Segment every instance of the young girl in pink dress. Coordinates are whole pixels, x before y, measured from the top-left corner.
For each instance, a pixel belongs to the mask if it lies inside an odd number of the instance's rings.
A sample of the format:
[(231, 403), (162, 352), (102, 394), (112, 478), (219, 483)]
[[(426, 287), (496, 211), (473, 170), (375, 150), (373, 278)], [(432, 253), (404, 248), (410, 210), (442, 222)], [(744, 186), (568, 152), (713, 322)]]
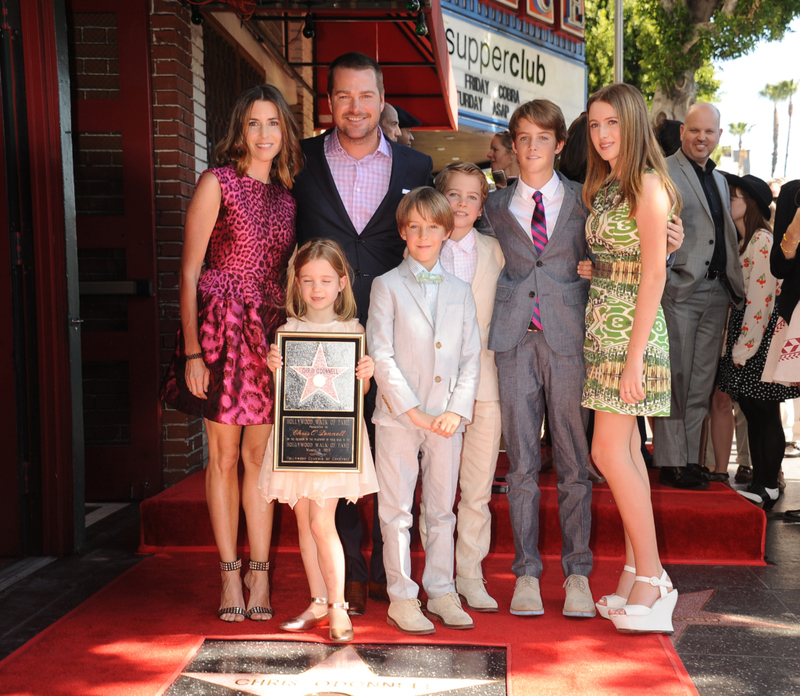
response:
[[(207, 503), (220, 560), (222, 587), (219, 617), (222, 621), (269, 620), (273, 614), (269, 601), (268, 563), (273, 506), (264, 506), (256, 486), (274, 415), (272, 378), (266, 363), (269, 346), (276, 327), (283, 321), (283, 274), (295, 243), (295, 202), (289, 191), (302, 163), (296, 121), (279, 90), (267, 84), (244, 91), (234, 104), (226, 137), (217, 145), (217, 167), (202, 173), (187, 211), (180, 274), (180, 305), (181, 323), (176, 350), (160, 394), (165, 403), (181, 412), (203, 417), (208, 441), (208, 459), (205, 482)], [(241, 454), (244, 465), (242, 496), (250, 548), (249, 570), (243, 580), (250, 593), (246, 610), (236, 541), (239, 515), (238, 461)]]
[[(378, 486), (365, 425), (362, 420), (362, 472), (341, 473), (282, 471), (274, 472), (272, 467), (274, 437), (270, 439), (258, 484), (265, 499), (289, 504), (296, 514), (301, 554), (312, 597), (310, 606), (297, 617), (280, 625), (285, 631), (302, 632), (314, 627), (329, 625), (329, 638), (336, 643), (353, 640), (353, 632), (344, 597), (344, 554), (335, 524), (335, 510), (341, 497), (354, 504), (359, 497), (378, 491)], [(355, 317), (356, 307), (351, 287), (351, 272), (343, 252), (335, 241), (315, 238), (304, 245), (289, 265), (286, 310), (289, 320), (279, 330), (297, 332), (364, 333), (364, 329)], [(362, 380), (365, 394), (375, 367), (372, 359), (365, 355), (357, 363), (356, 377)], [(272, 344), (266, 364), (274, 372), (282, 366), (282, 359), (277, 345)]]

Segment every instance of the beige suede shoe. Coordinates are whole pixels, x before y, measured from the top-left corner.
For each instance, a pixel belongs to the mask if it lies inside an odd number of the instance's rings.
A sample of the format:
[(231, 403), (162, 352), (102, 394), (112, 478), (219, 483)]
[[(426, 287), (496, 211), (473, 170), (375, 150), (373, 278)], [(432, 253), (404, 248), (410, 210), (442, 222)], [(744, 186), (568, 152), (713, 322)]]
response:
[(544, 614), (544, 610), (541, 598), (538, 578), (531, 576), (521, 576), (517, 578), (514, 593), (511, 604), (510, 613), (514, 615), (523, 616), (536, 616)]
[(498, 611), (498, 604), (495, 599), (490, 596), (485, 588), (486, 581), (481, 578), (473, 579), (456, 576), (456, 589), (463, 603), (471, 610), (486, 613), (494, 613)]
[(590, 618), (596, 616), (596, 608), (589, 587), (588, 578), (584, 576), (573, 574), (568, 577), (563, 586), (566, 590), (566, 597), (563, 610), (562, 612), (564, 616)]
[(445, 627), (458, 630), (465, 629), (470, 629), (474, 627), (471, 617), (463, 610), (458, 595), (454, 593), (449, 593), (437, 598), (428, 600), (427, 607), (428, 614), (434, 618), (442, 622)]
[(435, 632), (435, 628), (432, 622), (426, 618), (421, 609), (421, 602), (416, 598), (391, 602), (388, 610), (387, 623), (397, 628), (401, 631), (413, 635), (427, 635)]

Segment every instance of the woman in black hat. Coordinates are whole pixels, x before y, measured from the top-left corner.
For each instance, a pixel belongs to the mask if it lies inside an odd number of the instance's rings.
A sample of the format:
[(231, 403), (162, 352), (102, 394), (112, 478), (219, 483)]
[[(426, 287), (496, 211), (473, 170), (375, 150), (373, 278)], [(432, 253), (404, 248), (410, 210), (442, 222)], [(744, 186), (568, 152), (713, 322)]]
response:
[[(780, 414), (780, 401), (800, 396), (798, 388), (760, 381), (773, 333), (778, 320), (777, 301), (781, 283), (770, 271), (769, 258), (773, 243), (772, 229), (769, 222), (772, 193), (767, 183), (751, 174), (741, 177), (726, 174), (731, 193), (731, 216), (742, 238), (740, 258), (744, 281), (745, 303), (743, 309), (731, 308), (727, 329), (726, 350), (719, 364), (717, 382), (719, 391), (738, 403), (747, 420), (753, 477), (748, 489), (738, 492), (750, 501), (767, 509), (773, 506), (779, 495), (778, 478), (784, 451), (784, 439)], [(715, 394), (716, 406), (723, 394)]]
[[(787, 383), (800, 382), (800, 360), (781, 360), (782, 349), (800, 336), (798, 330), (798, 318), (791, 322), (800, 298), (800, 262), (798, 262), (798, 244), (800, 240), (800, 180), (793, 180), (782, 185), (777, 201), (775, 223), (775, 238), (770, 257), (770, 268), (775, 277), (783, 279), (778, 322), (762, 379), (769, 381)], [(800, 510), (786, 510), (785, 515), (792, 519), (800, 519)]]

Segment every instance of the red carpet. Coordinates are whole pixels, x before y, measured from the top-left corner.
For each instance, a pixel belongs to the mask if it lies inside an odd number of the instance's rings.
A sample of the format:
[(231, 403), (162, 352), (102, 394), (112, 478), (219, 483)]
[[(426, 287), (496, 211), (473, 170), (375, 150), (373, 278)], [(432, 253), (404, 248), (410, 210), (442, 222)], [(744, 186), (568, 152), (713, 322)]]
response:
[[(219, 589), (215, 553), (190, 552), (160, 555), (146, 559), (0, 664), (0, 692), (17, 696), (150, 696), (163, 692), (205, 637), (290, 639), (294, 636), (280, 631), (277, 624), (301, 611), (307, 603), (307, 586), (297, 551), (285, 550), (273, 553), (272, 602), (277, 615), (265, 625), (249, 621), (230, 625), (215, 619)], [(417, 639), (400, 633), (386, 624), (386, 604), (370, 602), (365, 616), (355, 619), (356, 643), (436, 643), (501, 645), (508, 647), (508, 693), (514, 696), (534, 696), (559, 694), (633, 696), (645, 693), (655, 696), (684, 696), (696, 693), (668, 639), (655, 636), (628, 636), (615, 633), (611, 622), (601, 619), (566, 619), (560, 612), (563, 595), (560, 563), (547, 558), (541, 582), (546, 613), (540, 617), (513, 617), (507, 612), (514, 586), (509, 557), (494, 555), (484, 564), (490, 590), (502, 608), (499, 614), (473, 614), (476, 629), (458, 632), (438, 627), (435, 635)], [(597, 562), (591, 579), (594, 596), (614, 590), (619, 562)], [(297, 636), (301, 640), (320, 641), (325, 634), (323, 630)], [(415, 569), (420, 572), (420, 556), (415, 555)]]
[[(666, 563), (763, 565), (766, 519), (765, 514), (722, 483), (712, 483), (710, 490), (702, 492), (684, 492), (657, 484), (657, 472), (651, 471), (652, 497), (662, 560)], [(214, 545), (204, 492), (204, 472), (200, 472), (179, 484), (143, 502), (141, 506), (142, 529), (140, 551), (155, 552), (177, 548), (212, 551)], [(597, 558), (620, 558), (624, 552), (621, 521), (608, 485), (594, 486), (592, 505), (592, 525), (591, 548)], [(555, 474), (551, 471), (540, 476), (541, 497), (540, 550), (543, 555), (560, 556), (561, 543)], [(507, 497), (497, 493), (492, 500), (493, 528), (491, 553), (514, 553), (513, 536), (507, 532), (510, 528)], [(294, 515), (285, 506), (276, 506), (272, 546), (296, 548), (297, 542)], [(372, 517), (371, 501), (361, 505), (367, 546)], [(240, 544), (244, 544), (244, 517), (239, 525)], [(504, 471), (508, 464), (502, 453), (497, 470)]]

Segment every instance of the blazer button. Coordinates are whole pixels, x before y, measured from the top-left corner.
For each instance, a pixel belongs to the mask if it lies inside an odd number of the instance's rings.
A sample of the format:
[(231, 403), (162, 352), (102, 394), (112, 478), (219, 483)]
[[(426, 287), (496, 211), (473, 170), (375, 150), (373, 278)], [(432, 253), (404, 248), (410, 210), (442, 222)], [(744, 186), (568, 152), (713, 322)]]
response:
[(436, 376), (434, 381), (437, 383), (439, 383), (441, 382), (441, 378), (440, 376)]
[(441, 349), (442, 345), (441, 342), (438, 342), (435, 344), (437, 349)]
[(713, 245), (714, 243), (714, 239), (710, 239), (709, 242), (710, 245)]
[(535, 292), (532, 291), (528, 293), (530, 298), (534, 298), (535, 296)]
[(539, 259), (536, 263), (537, 268), (538, 267), (541, 267), (543, 264), (544, 263), (540, 260)]
[(708, 262), (707, 260), (705, 263), (706, 266), (709, 266), (710, 264), (709, 260)]

